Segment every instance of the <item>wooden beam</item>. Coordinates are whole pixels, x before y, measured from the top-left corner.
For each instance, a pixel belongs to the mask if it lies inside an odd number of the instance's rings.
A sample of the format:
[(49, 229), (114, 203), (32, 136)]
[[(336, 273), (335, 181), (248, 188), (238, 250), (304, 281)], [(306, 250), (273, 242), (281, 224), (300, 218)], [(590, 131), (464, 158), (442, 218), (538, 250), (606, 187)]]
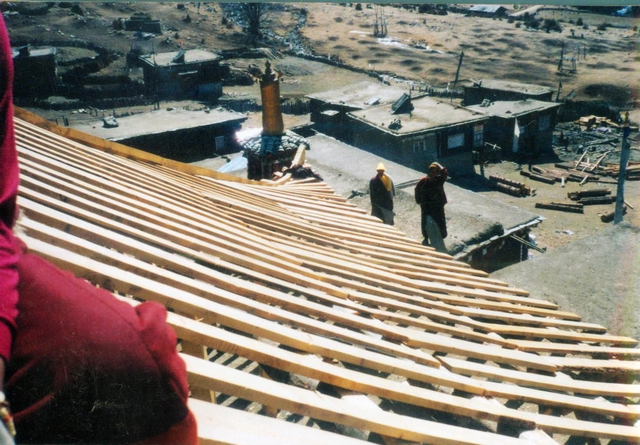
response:
[(543, 389), (551, 391), (569, 392), (594, 396), (628, 397), (635, 398), (640, 396), (640, 385), (634, 384), (621, 384), (592, 381), (576, 380), (565, 375), (563, 378), (559, 377), (507, 369), (458, 359), (451, 357), (440, 357), (440, 360), (447, 369), (459, 374), (513, 383), (524, 386)]

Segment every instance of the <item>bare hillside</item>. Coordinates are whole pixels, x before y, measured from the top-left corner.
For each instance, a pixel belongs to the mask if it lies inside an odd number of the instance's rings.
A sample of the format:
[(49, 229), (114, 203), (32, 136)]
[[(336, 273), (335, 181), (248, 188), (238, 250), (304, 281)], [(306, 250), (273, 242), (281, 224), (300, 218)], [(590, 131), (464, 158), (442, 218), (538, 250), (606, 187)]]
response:
[[(453, 86), (462, 52), (459, 80), (491, 78), (499, 78), (558, 87), (562, 81), (560, 97), (570, 95), (576, 99), (608, 101), (617, 107), (630, 107), (634, 105), (631, 86), (640, 83), (637, 53), (633, 51), (638, 35), (635, 19), (583, 12), (574, 7), (553, 7), (519, 8), (520, 18), (475, 17), (452, 6), (445, 9), (366, 4), (310, 3), (275, 3), (263, 23), (262, 38), (255, 44), (272, 47), (284, 53), (314, 55), (362, 70), (376, 72), (417, 85)], [(61, 57), (74, 57), (70, 42), (87, 41), (116, 53), (113, 62), (97, 75), (125, 74), (125, 55), (134, 46), (143, 52), (175, 51), (179, 48), (201, 48), (217, 51), (244, 47), (248, 42), (232, 4), (152, 2), (106, 3), (102, 2), (60, 3), (33, 2), (3, 5), (3, 10), (12, 40), (19, 44), (58, 44), (61, 49)], [(130, 18), (135, 13), (145, 13), (162, 23), (163, 35), (154, 35), (117, 30), (113, 22)], [(333, 87), (333, 76), (318, 76), (303, 70), (289, 75), (296, 78), (315, 78), (305, 83), (313, 90)], [(384, 23), (386, 36), (374, 36), (377, 23)], [(563, 72), (558, 72), (560, 56), (564, 54)], [(507, 13), (515, 13), (513, 6), (507, 6)]]

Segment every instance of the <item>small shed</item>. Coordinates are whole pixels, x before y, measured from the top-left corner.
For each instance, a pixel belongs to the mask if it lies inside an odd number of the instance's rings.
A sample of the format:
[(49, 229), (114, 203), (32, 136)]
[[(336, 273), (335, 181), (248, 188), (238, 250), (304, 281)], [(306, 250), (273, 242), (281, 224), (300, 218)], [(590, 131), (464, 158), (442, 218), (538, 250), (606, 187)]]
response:
[(194, 111), (180, 108), (170, 108), (146, 113), (121, 117), (116, 117), (117, 126), (107, 126), (102, 122), (74, 125), (76, 129), (98, 137), (136, 148), (167, 158), (183, 162), (194, 162), (215, 156), (241, 151), (235, 135), (247, 118), (243, 114), (220, 108)]
[(14, 68), (14, 95), (17, 97), (47, 97), (56, 93), (59, 84), (56, 59), (57, 49), (54, 47), (33, 47), (29, 45), (13, 48), (11, 49)]
[(521, 83), (506, 80), (486, 79), (478, 81), (473, 81), (468, 85), (463, 85), (464, 93), (464, 98), (463, 102), (465, 106), (480, 104), (485, 100), (493, 101), (511, 101), (529, 99), (551, 102), (556, 89), (541, 85)]
[(516, 101), (508, 101), (486, 102), (482, 104), (468, 107), (470, 110), (490, 116), (485, 133), (485, 139), (487, 143), (501, 147), (502, 158), (522, 160), (536, 157), (544, 153), (552, 153), (552, 143), (553, 131), (557, 122), (557, 111), (562, 104), (528, 99)]
[(348, 113), (351, 120), (348, 138), (354, 146), (374, 153), (381, 157), (424, 172), (430, 163), (436, 161), (442, 162), (452, 174), (473, 174), (473, 149), (484, 144), (484, 128), (489, 116), (425, 96), (412, 98), (408, 95), (401, 95), (390, 105), (382, 105)]
[(310, 101), (310, 119), (315, 129), (322, 133), (344, 140), (347, 133), (345, 126), (350, 122), (346, 114), (352, 111), (362, 110), (383, 104), (391, 104), (403, 94), (404, 90), (396, 87), (386, 86), (380, 83), (364, 81), (325, 92), (310, 94), (306, 96)]
[(150, 94), (154, 94), (164, 98), (175, 98), (179, 97), (206, 100), (214, 100), (222, 95), (222, 80), (229, 74), (229, 67), (220, 63), (222, 56), (201, 49), (194, 49), (166, 53), (141, 55), (139, 58), (143, 69), (144, 82)]
[(469, 8), (469, 14), (472, 15), (482, 17), (505, 17), (507, 14), (507, 10), (504, 6), (498, 5), (474, 5)]

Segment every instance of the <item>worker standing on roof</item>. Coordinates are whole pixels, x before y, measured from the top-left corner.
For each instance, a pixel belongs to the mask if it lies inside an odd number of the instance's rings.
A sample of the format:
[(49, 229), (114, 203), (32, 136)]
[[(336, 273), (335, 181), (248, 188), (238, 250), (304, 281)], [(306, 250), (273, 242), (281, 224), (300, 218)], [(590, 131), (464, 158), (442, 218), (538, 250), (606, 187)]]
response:
[(444, 184), (448, 176), (447, 169), (435, 161), (428, 167), (428, 174), (419, 181), (415, 188), (415, 202), (421, 206), (421, 228), (424, 239), (423, 244), (428, 245), (432, 244), (436, 240), (430, 238), (434, 238), (433, 233), (431, 237), (429, 235), (430, 229), (429, 224), (431, 219), (436, 224), (442, 239), (447, 238), (447, 230), (445, 214), (445, 206), (447, 202), (447, 198), (444, 189)]
[(0, 15), (0, 444), (25, 443), (95, 443), (161, 445), (177, 444), (194, 445), (198, 442), (195, 418), (187, 407), (188, 389), (185, 364), (176, 352), (176, 334), (166, 323), (166, 309), (158, 303), (143, 303), (135, 307), (118, 300), (108, 291), (97, 288), (32, 253), (13, 231), (18, 214), (17, 199), (19, 173), (14, 131), (12, 98), (13, 66), (7, 31)]
[(391, 178), (386, 174), (386, 170), (383, 164), (379, 163), (377, 167), (377, 174), (371, 179), (369, 188), (372, 208), (371, 212), (372, 216), (379, 218), (386, 224), (390, 225), (394, 225), (394, 204), (393, 199), (396, 194), (394, 184)]

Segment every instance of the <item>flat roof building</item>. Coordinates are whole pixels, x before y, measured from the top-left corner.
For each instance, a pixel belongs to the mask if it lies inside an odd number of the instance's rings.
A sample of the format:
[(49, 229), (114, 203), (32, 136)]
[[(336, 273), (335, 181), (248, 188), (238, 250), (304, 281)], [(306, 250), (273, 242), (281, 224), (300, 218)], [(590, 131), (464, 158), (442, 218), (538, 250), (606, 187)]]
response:
[(175, 52), (141, 55), (139, 57), (143, 70), (144, 81), (150, 93), (162, 98), (189, 97), (187, 98), (214, 100), (222, 95), (222, 81), (229, 71), (229, 67), (219, 64), (223, 57), (208, 51), (195, 49), (193, 50), (182, 50)]
[(414, 98), (404, 94), (392, 105), (382, 105), (348, 113), (353, 122), (349, 125), (351, 145), (376, 153), (386, 159), (394, 161), (418, 170), (425, 171), (431, 162), (440, 161), (447, 164), (450, 172), (454, 174), (470, 174), (474, 172), (472, 154), (473, 149), (484, 144), (484, 125), (488, 120), (489, 116), (425, 96)]
[(117, 142), (175, 160), (191, 162), (222, 154), (236, 152), (240, 149), (235, 138), (235, 134), (247, 118), (243, 114), (220, 108), (194, 111), (181, 108), (172, 108), (116, 118), (117, 127), (105, 126), (102, 121), (97, 120), (93, 122), (73, 125), (73, 128), (107, 140)]
[(553, 131), (557, 122), (557, 113), (560, 103), (548, 102), (529, 99), (524, 100), (487, 102), (483, 104), (466, 107), (470, 110), (490, 116), (485, 133), (485, 142), (501, 147), (502, 158), (512, 158), (523, 160), (536, 157), (543, 153), (549, 153), (553, 151), (552, 143)]

